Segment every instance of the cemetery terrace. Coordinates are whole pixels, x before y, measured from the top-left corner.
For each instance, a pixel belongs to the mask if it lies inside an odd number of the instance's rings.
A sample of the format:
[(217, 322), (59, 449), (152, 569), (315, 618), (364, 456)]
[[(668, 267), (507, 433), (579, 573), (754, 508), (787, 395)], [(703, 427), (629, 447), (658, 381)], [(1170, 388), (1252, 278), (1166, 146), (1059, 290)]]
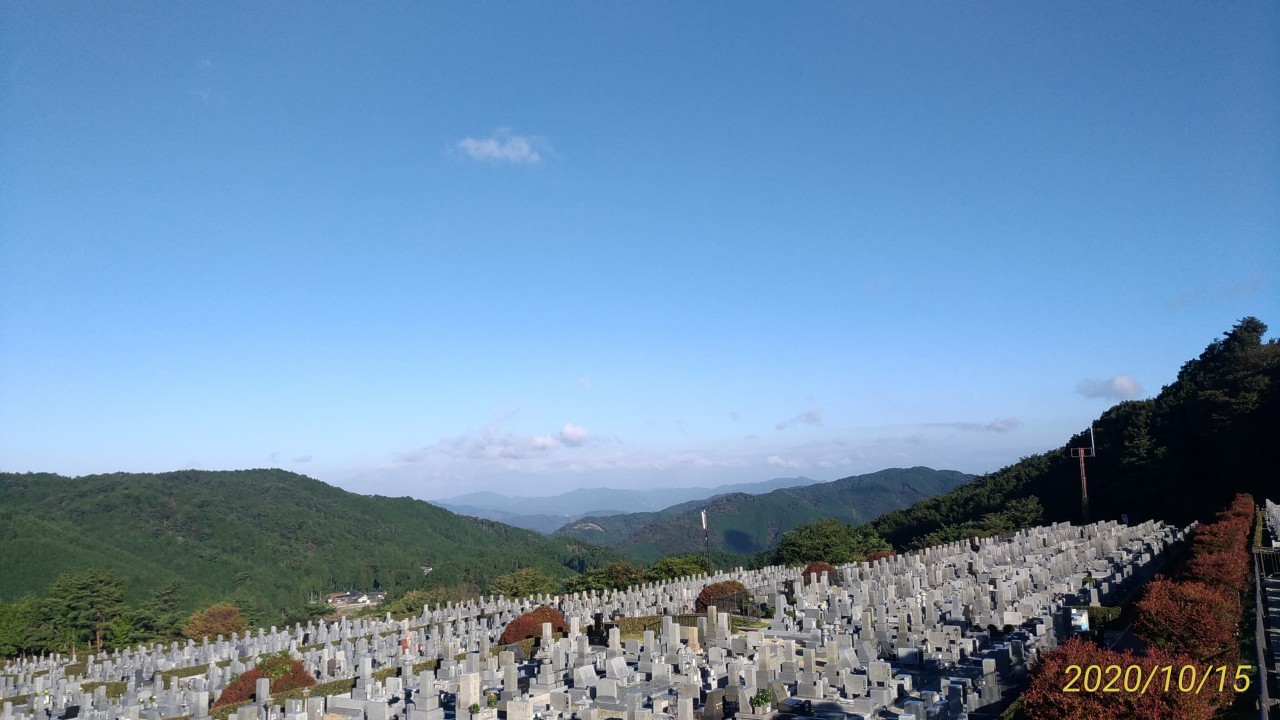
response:
[[(1144, 581), (1188, 532), (1153, 521), (1131, 527), (1109, 522), (1080, 527), (1062, 524), (1025, 530), (1011, 536), (962, 542), (838, 568), (836, 579), (824, 574), (806, 586), (798, 568), (775, 567), (692, 578), (608, 592), (514, 599), (499, 597), (431, 608), (408, 620), (358, 618), (188, 642), (126, 649), (82, 658), (60, 656), (12, 661), (0, 669), (1, 720), (208, 718), (212, 702), (231, 680), (267, 656), (283, 652), (302, 662), (322, 686), (312, 696), (272, 700), (265, 678), (253, 703), (233, 709), (236, 720), (600, 720), (719, 720), (728, 716), (757, 720), (785, 713), (842, 712), (842, 717), (953, 720), (998, 707), (1039, 654), (1054, 647), (1067, 634), (1066, 607), (1108, 603)], [(734, 579), (747, 587), (755, 606), (773, 611), (768, 627), (733, 633), (729, 615), (712, 608), (693, 619), (687, 616), (706, 583)], [(561, 611), (570, 626), (565, 637), (553, 637), (547, 623), (533, 653), (494, 645), (509, 621), (544, 602)], [(653, 617), (641, 636), (623, 638), (615, 619)], [(771, 691), (762, 708), (750, 704), (761, 690)], [(122, 683), (118, 698), (102, 683)]]

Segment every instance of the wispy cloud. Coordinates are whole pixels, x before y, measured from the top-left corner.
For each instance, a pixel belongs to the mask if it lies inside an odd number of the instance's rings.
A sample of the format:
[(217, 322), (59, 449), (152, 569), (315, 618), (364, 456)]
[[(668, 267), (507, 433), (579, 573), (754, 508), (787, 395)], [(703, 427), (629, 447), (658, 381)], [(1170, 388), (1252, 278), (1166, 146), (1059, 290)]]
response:
[(560, 442), (569, 447), (580, 447), (585, 445), (590, 441), (590, 436), (585, 428), (566, 421), (560, 432)]
[(459, 141), (456, 146), (471, 158), (485, 162), (520, 164), (535, 164), (541, 162), (544, 152), (549, 152), (550, 148), (542, 139), (535, 136), (514, 135), (509, 128), (498, 128), (491, 136), (481, 138), (467, 137)]
[(801, 413), (790, 419), (776, 423), (774, 427), (778, 430), (783, 430), (794, 426), (798, 424), (805, 424), (819, 426), (823, 426), (822, 409), (812, 409)]
[(1023, 424), (1018, 418), (1001, 418), (985, 424), (959, 421), (955, 422), (927, 423), (926, 427), (940, 427), (953, 428), (968, 431), (985, 431), (1005, 433), (1016, 429)]
[(1076, 387), (1077, 392), (1086, 398), (1132, 399), (1143, 395), (1143, 389), (1135, 380), (1126, 374), (1116, 374), (1107, 380), (1087, 379), (1080, 381)]
[(311, 455), (304, 455), (293, 458), (293, 463), (307, 463), (311, 461), (313, 456)]

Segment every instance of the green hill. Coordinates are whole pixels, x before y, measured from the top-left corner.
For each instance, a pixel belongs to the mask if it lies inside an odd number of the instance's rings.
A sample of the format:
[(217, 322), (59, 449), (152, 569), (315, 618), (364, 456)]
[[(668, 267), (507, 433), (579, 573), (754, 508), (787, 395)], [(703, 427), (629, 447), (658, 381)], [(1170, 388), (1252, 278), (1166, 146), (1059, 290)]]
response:
[[(1174, 381), (1152, 399), (1121, 402), (1095, 420), (1096, 456), (1086, 460), (1089, 520), (1118, 519), (1125, 513), (1132, 522), (1155, 518), (1181, 525), (1229, 504), (1236, 493), (1252, 493), (1258, 498), (1274, 496), (1278, 485), (1274, 451), (1280, 434), (1280, 342), (1262, 342), (1268, 327), (1253, 317), (1243, 319), (1221, 339), (1213, 341), (1199, 357), (1184, 364)], [(944, 494), (876, 519), (871, 525), (884, 538), (900, 548), (918, 547), (975, 534), (1001, 533), (1032, 522), (1083, 521), (1078, 459), (1070, 457), (1069, 448), (1089, 446), (1088, 432), (1075, 436), (1064, 447), (1031, 457)]]
[(616, 553), (568, 537), (552, 538), (499, 523), (460, 516), (417, 499), (356, 495), (304, 476), (280, 470), (187, 471), (158, 474), (112, 474), (70, 478), (48, 474), (0, 474), (0, 598), (13, 600), (27, 593), (42, 594), (60, 573), (101, 569), (123, 581), (127, 601), (138, 601), (169, 581), (181, 581), (188, 608), (237, 595), (260, 608), (274, 611), (306, 603), (313, 593), (380, 587), (393, 593), (413, 588), (462, 585), (483, 589), (493, 578), (521, 567), (539, 567), (558, 578), (617, 559)]
[(712, 550), (737, 555), (751, 555), (773, 547), (781, 533), (803, 523), (822, 517), (835, 517), (852, 524), (862, 524), (884, 513), (949, 490), (973, 478), (961, 472), (916, 467), (907, 469), (891, 469), (829, 482), (782, 489), (759, 495), (732, 493), (682, 504), (657, 512), (583, 518), (557, 531), (558, 536), (569, 536), (614, 548), (635, 559), (650, 562), (666, 554), (703, 551), (705, 544), (701, 526), (701, 510), (706, 508)]

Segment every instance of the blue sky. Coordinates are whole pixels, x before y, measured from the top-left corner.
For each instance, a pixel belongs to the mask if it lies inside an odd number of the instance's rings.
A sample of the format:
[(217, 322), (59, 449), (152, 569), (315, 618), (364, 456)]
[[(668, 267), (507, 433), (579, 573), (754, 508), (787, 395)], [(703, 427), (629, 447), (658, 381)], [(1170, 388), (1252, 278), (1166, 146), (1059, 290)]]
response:
[(906, 464), (984, 472), (1061, 444), (1115, 401), (1156, 394), (1184, 362), (1246, 314), (1280, 324), (1280, 5), (1273, 2), (1157, 3), (147, 3), (9, 2), (0, 11), (0, 470), (66, 473), (284, 467), (360, 492), (439, 498), (481, 489), (536, 496), (581, 486), (710, 485), (803, 474), (821, 481)]

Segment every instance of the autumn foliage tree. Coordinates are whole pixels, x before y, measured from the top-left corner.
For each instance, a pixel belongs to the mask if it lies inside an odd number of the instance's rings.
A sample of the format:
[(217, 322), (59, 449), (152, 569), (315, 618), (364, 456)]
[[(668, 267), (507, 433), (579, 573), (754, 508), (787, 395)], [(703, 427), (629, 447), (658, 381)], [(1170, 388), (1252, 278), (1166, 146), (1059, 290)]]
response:
[(316, 681), (300, 661), (288, 657), (287, 653), (281, 653), (261, 660), (255, 667), (242, 674), (229, 684), (219, 696), (213, 707), (241, 704), (255, 699), (257, 679), (269, 677), (269, 687), (272, 694), (315, 685)]
[(1187, 579), (1220, 587), (1238, 595), (1250, 589), (1250, 555), (1242, 549), (1225, 552), (1207, 552), (1194, 554), (1185, 566), (1184, 575)]
[(500, 645), (517, 643), (529, 638), (541, 638), (543, 623), (552, 623), (552, 632), (569, 633), (568, 625), (563, 615), (557, 610), (547, 605), (542, 605), (513, 619), (504, 630), (499, 640)]
[(237, 606), (230, 603), (223, 603), (193, 613), (184, 627), (183, 632), (185, 637), (198, 641), (205, 637), (213, 638), (219, 635), (228, 636), (233, 633), (242, 633), (248, 628)]
[(1239, 597), (1221, 588), (1198, 582), (1178, 582), (1158, 580), (1149, 584), (1143, 597), (1137, 604), (1138, 615), (1134, 630), (1148, 643), (1165, 650), (1186, 653), (1202, 663), (1233, 663), (1237, 659), (1238, 647), (1236, 635), (1242, 612)]
[[(1163, 673), (1156, 670), (1167, 666), (1180, 667), (1191, 661), (1153, 647), (1143, 656), (1106, 650), (1080, 638), (1072, 638), (1058, 648), (1044, 655), (1032, 671), (1030, 685), (1021, 697), (1022, 716), (1029, 719), (1052, 718), (1059, 720), (1099, 720), (1103, 718), (1123, 718), (1127, 720), (1209, 720), (1213, 717), (1218, 698), (1212, 690), (1198, 694), (1181, 692), (1175, 687), (1165, 691)], [(1121, 679), (1115, 692), (1102, 691), (1112, 674), (1105, 673), (1086, 684), (1083, 676), (1084, 668), (1118, 666)], [(1143, 683), (1153, 673), (1158, 673), (1145, 692), (1124, 690), (1123, 673), (1131, 666), (1138, 666), (1142, 671), (1129, 671), (1131, 680), (1142, 679)], [(1071, 666), (1079, 667), (1081, 671), (1067, 670)]]

